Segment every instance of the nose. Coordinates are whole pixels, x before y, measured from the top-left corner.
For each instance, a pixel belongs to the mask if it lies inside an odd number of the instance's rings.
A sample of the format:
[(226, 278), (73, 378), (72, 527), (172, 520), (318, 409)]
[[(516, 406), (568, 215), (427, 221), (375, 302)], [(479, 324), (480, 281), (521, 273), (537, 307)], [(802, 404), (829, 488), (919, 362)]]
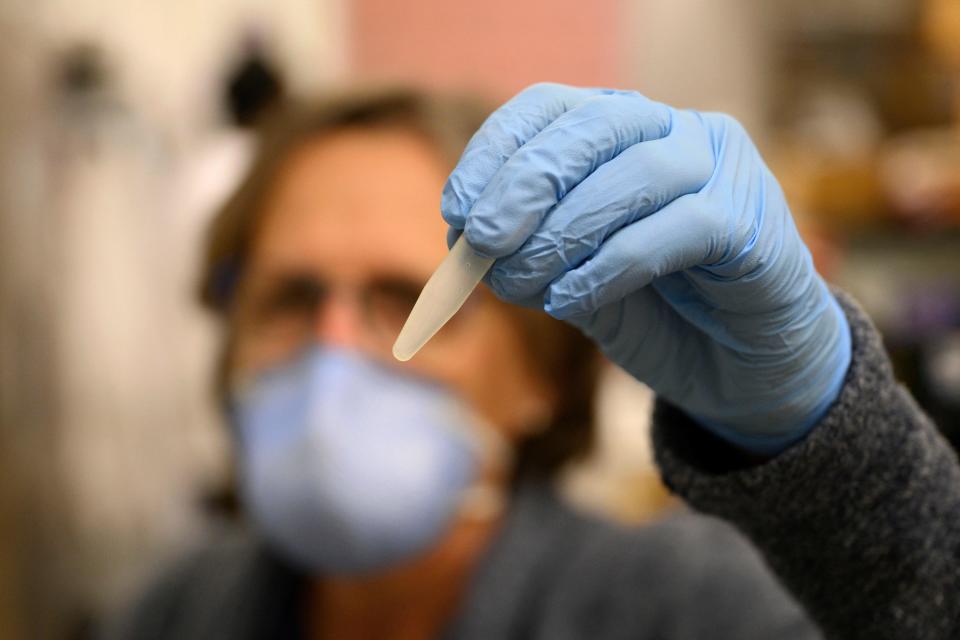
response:
[(330, 296), (317, 315), (316, 336), (319, 341), (325, 344), (347, 347), (356, 347), (360, 345), (363, 329), (363, 319), (357, 302), (353, 296), (347, 295), (343, 292), (336, 292)]

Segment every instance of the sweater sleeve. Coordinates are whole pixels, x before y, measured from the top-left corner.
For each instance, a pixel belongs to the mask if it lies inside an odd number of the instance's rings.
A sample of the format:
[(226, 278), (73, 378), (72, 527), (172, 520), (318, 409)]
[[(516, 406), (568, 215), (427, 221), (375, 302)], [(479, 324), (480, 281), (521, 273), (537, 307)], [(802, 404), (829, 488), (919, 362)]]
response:
[(829, 412), (805, 439), (767, 462), (752, 461), (698, 427), (678, 409), (661, 401), (655, 412), (653, 438), (657, 461), (667, 485), (696, 509), (727, 519), (744, 533), (830, 639), (960, 639), (960, 467), (956, 455), (904, 388), (896, 383), (878, 334), (862, 310), (847, 295), (836, 293), (851, 325), (853, 356), (842, 391)]

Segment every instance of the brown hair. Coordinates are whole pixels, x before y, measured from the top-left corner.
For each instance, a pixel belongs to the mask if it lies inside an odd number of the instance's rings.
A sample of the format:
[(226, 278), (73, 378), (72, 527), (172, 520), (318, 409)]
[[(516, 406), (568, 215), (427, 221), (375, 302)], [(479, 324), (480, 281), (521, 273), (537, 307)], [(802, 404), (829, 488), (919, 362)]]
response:
[[(244, 180), (213, 219), (206, 240), (199, 292), (201, 303), (225, 319), (227, 326), (216, 384), (221, 401), (225, 399), (233, 331), (230, 321), (231, 300), (243, 273), (244, 265), (260, 221), (263, 199), (281, 164), (300, 145), (319, 134), (342, 127), (400, 127), (425, 136), (452, 168), (470, 137), (491, 111), (486, 104), (474, 98), (433, 94), (410, 89), (359, 90), (307, 104), (287, 105), (272, 113), (268, 125), (260, 130), (257, 154)], [(509, 313), (515, 318), (529, 348), (530, 363), (555, 392), (557, 400), (549, 425), (518, 445), (516, 475), (550, 477), (567, 462), (588, 453), (593, 443), (594, 400), (600, 361), (593, 344), (576, 330), (539, 311), (510, 306)]]

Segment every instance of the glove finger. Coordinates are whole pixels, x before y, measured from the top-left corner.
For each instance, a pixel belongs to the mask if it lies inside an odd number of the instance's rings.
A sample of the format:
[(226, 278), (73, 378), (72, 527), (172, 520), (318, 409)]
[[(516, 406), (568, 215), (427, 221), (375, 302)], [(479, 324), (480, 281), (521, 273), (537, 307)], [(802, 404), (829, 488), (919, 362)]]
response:
[(467, 215), (490, 180), (509, 158), (523, 145), (558, 117), (587, 98), (611, 90), (578, 88), (558, 84), (542, 83), (527, 87), (491, 114), (469, 142), (444, 187), (441, 202), (441, 213), (447, 224), (463, 230)]
[(610, 237), (591, 258), (578, 268), (565, 274), (550, 285), (545, 309), (554, 316), (562, 319), (574, 314), (593, 312), (647, 285), (656, 278), (701, 264), (716, 254), (717, 239), (723, 231), (723, 217), (712, 213), (700, 192), (680, 197), (659, 211), (619, 230)]
[[(541, 292), (535, 295), (523, 297), (515, 297), (509, 301), (513, 304), (532, 309), (542, 310), (543, 306), (543, 296)], [(448, 248), (451, 248), (463, 232), (455, 227), (449, 227), (447, 231), (447, 240)], [(492, 289), (491, 274), (489, 271), (483, 278), (482, 282)]]
[(547, 286), (565, 272), (576, 268), (594, 253), (610, 236), (621, 228), (657, 211), (680, 196), (697, 192), (707, 183), (714, 170), (714, 159), (708, 134), (693, 114), (677, 112), (674, 116), (672, 129), (667, 137), (632, 146), (600, 167), (575, 187), (549, 212), (541, 225), (516, 252), (496, 262), (490, 274), (491, 287), (501, 297), (510, 301), (539, 295), (541, 299)]
[(485, 187), (467, 216), (465, 231), (468, 240), (475, 249), (488, 256), (501, 257), (515, 252), (539, 226), (546, 214), (573, 188), (601, 166), (634, 144), (666, 137), (671, 129), (671, 108), (634, 93), (623, 93), (593, 96), (557, 118), (507, 160)]

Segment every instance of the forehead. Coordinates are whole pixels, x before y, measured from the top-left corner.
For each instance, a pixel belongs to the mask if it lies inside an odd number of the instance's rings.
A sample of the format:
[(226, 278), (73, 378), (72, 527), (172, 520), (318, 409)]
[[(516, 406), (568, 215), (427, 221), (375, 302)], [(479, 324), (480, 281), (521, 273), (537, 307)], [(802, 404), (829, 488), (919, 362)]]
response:
[(345, 279), (361, 279), (375, 275), (399, 275), (425, 280), (446, 253), (445, 230), (439, 211), (440, 194), (448, 170), (433, 147), (418, 134), (399, 128), (350, 128), (324, 134), (306, 142), (283, 161), (265, 199), (262, 221), (252, 247), (253, 269), (282, 270), (310, 270)]

